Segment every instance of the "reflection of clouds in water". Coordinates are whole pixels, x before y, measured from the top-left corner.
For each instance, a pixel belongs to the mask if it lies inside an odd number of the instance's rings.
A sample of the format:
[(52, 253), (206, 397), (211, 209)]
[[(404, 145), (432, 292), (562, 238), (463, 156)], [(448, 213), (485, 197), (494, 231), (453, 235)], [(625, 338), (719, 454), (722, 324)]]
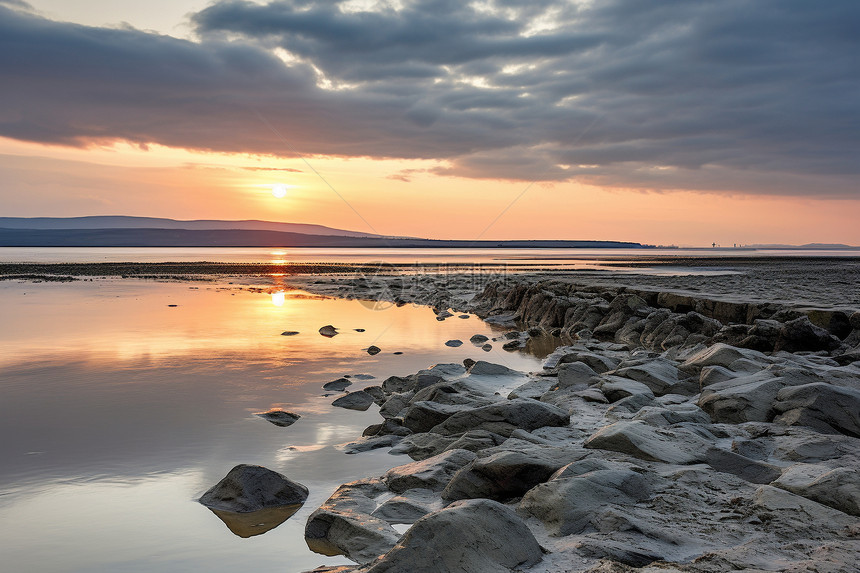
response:
[(284, 305), (286, 298), (286, 293), (282, 291), (272, 292), (271, 295), (272, 304), (279, 307)]

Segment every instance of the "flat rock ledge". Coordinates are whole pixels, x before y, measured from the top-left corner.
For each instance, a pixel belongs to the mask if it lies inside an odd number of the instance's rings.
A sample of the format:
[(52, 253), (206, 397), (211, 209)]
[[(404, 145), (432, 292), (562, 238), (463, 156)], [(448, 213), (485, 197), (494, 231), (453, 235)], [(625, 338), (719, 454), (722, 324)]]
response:
[(362, 439), (413, 459), (377, 477), (344, 485), (310, 517), (305, 531), (309, 546), (324, 553), (345, 555), (358, 564), (333, 570), (357, 572), (626, 572), (819, 571), (854, 573), (860, 552), (860, 363), (844, 358), (858, 352), (860, 316), (797, 312), (766, 305), (705, 304), (701, 300), (620, 289), (583, 289), (552, 283), (489, 286), (470, 303), (447, 308), (515, 319), (531, 328), (512, 332), (510, 340), (526, 340), (553, 329), (567, 342), (546, 357), (541, 371), (529, 374), (473, 358), (459, 364), (440, 364), (408, 376), (392, 376), (381, 383), (376, 399), (383, 422), (367, 427)]

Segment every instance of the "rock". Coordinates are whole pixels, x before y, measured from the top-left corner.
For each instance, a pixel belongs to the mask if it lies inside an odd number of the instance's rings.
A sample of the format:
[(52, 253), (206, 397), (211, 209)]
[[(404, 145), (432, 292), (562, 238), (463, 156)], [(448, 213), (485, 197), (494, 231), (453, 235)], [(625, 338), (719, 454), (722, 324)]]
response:
[(219, 482), (203, 494), (198, 501), (209, 509), (240, 513), (254, 512), (264, 509), (304, 503), (308, 496), (308, 489), (303, 485), (292, 481), (282, 475), (261, 466), (241, 464), (236, 466)]
[(464, 367), (468, 370), (469, 369), (476, 364), (476, 361), (470, 358), (463, 359), (463, 363)]
[(677, 405), (657, 406), (645, 405), (633, 417), (634, 420), (641, 420), (653, 426), (671, 426), (677, 424), (687, 423), (698, 424), (710, 424), (711, 420), (708, 414), (693, 404), (681, 404)]
[(281, 410), (271, 410), (267, 412), (255, 414), (258, 416), (279, 427), (288, 427), (297, 421), (301, 416), (294, 413)]
[(319, 329), (319, 333), (323, 336), (331, 338), (338, 334), (337, 330), (334, 326), (330, 325), (326, 325)]
[(408, 377), (390, 376), (383, 381), (382, 386), (383, 391), (387, 394), (400, 393), (413, 389), (415, 381)]
[(470, 317), (470, 315), (466, 314), (462, 314), (458, 315), (458, 318), (463, 319), (469, 319)]
[(359, 332), (360, 333), (365, 332), (365, 329), (361, 328), (357, 328), (353, 329), (355, 332)]
[(860, 516), (860, 475), (856, 468), (833, 468), (811, 464), (797, 464), (787, 469), (772, 485), (828, 506), (851, 515)]
[(539, 399), (544, 394), (557, 385), (556, 380), (548, 377), (531, 379), (527, 382), (519, 386), (510, 392), (508, 399), (522, 398)]
[(539, 447), (530, 452), (512, 451), (504, 451), (482, 458), (476, 459), (455, 474), (442, 493), (442, 497), (447, 500), (453, 500), (483, 498), (501, 501), (522, 495), (537, 484), (545, 482), (555, 471), (579, 457), (569, 453), (565, 456), (551, 455), (544, 454)]
[(408, 392), (406, 393), (397, 393), (393, 394), (384, 402), (380, 408), (380, 414), (386, 418), (392, 418), (401, 416), (403, 412), (408, 406), (411, 398), (414, 392)]
[(389, 452), (394, 455), (405, 454), (417, 461), (428, 459), (441, 453), (448, 449), (456, 441), (456, 438), (429, 433), (416, 433), (406, 437), (396, 446)]
[(583, 362), (577, 361), (578, 362), (563, 363), (558, 368), (558, 382), (557, 380), (558, 389), (563, 389), (573, 387), (577, 389), (584, 389), (597, 374), (592, 368)]
[(754, 460), (739, 454), (721, 448), (713, 447), (707, 450), (705, 457), (705, 462), (717, 471), (735, 475), (749, 482), (759, 484), (767, 484), (778, 478), (782, 472), (779, 467), (759, 461)]
[(355, 454), (382, 448), (391, 448), (400, 442), (404, 437), (391, 434), (389, 435), (365, 436), (355, 441), (337, 445), (335, 448), (346, 454)]
[(640, 459), (675, 464), (691, 464), (701, 462), (710, 444), (703, 438), (684, 428), (663, 429), (659, 432), (654, 428), (641, 421), (626, 421), (622, 420), (601, 429), (586, 440), (583, 445), (587, 448), (615, 451), (625, 453)]
[(766, 365), (772, 361), (763, 353), (747, 349), (742, 349), (720, 343), (711, 346), (692, 356), (681, 365), (681, 369), (687, 371), (698, 371), (707, 366), (721, 366), (733, 371), (732, 365), (741, 358)]
[(773, 407), (779, 414), (773, 422), (780, 424), (808, 426), (827, 433), (840, 433), (855, 437), (860, 437), (860, 391), (850, 388), (834, 386), (826, 383), (813, 383), (780, 389), (777, 394)]
[(552, 480), (536, 486), (526, 493), (519, 505), (518, 511), (535, 517), (544, 523), (551, 534), (557, 536), (563, 536), (582, 532), (604, 507), (615, 505), (624, 506), (649, 498), (651, 488), (643, 476), (628, 469), (595, 470), (575, 477)]
[(352, 385), (352, 382), (346, 378), (341, 378), (327, 383), (322, 386), (324, 390), (331, 391), (344, 391), (348, 386)]
[(612, 376), (602, 378), (596, 386), (606, 397), (609, 402), (614, 402), (630, 396), (640, 394), (650, 397), (654, 396), (651, 390), (645, 384), (628, 379)]
[(383, 479), (389, 489), (397, 493), (402, 493), (410, 489), (421, 488), (433, 491), (441, 491), (460, 468), (475, 459), (476, 454), (466, 450), (450, 450), (427, 459), (396, 467), (389, 470), (385, 475)]
[(683, 383), (678, 377), (678, 369), (673, 362), (658, 358), (639, 365), (614, 370), (613, 375), (629, 378), (644, 384), (658, 397), (669, 393), (692, 395), (698, 391), (698, 384)]
[(461, 340), (453, 339), (445, 342), (445, 345), (449, 347), (457, 347), (462, 346), (463, 342)]
[(500, 445), (507, 439), (503, 436), (486, 430), (472, 430), (465, 433), (443, 449), (447, 450), (458, 449), (463, 449), (474, 452), (478, 452), (482, 450)]
[(811, 323), (808, 316), (804, 316), (785, 323), (781, 329), (774, 348), (775, 352), (784, 351), (789, 352), (825, 350), (830, 351), (840, 347), (840, 341), (826, 330)]
[(452, 415), (464, 409), (461, 405), (445, 404), (429, 401), (417, 401), (408, 406), (403, 416), (403, 425), (409, 429), (416, 433), (428, 432), (434, 427), (448, 419)]
[(366, 569), (364, 573), (498, 573), (535, 565), (543, 558), (540, 546), (527, 526), (510, 508), (491, 500), (467, 500), (454, 503), (442, 510), (430, 514), (417, 521), (406, 533), (397, 545), (377, 562)]
[(793, 512), (798, 514), (797, 525), (809, 527), (810, 524), (815, 524), (819, 527), (825, 526), (832, 530), (843, 528), (847, 531), (851, 527), (857, 528), (857, 517), (852, 517), (841, 511), (833, 509), (825, 505), (795, 494), (783, 489), (768, 485), (762, 485), (756, 490), (754, 498), (755, 505), (771, 512), (783, 514)]
[(367, 410), (374, 402), (373, 396), (363, 391), (355, 391), (357, 392), (352, 392), (338, 398), (332, 402), (333, 406), (349, 409), (363, 411)]
[(411, 489), (382, 503), (371, 515), (384, 520), (392, 524), (410, 524), (430, 513), (442, 509), (442, 504), (436, 493), (425, 489)]
[(523, 429), (529, 431), (545, 426), (566, 426), (569, 422), (569, 416), (566, 411), (551, 405), (528, 399), (515, 399), (457, 412), (431, 430), (435, 433), (446, 435), (460, 434), (470, 430), (481, 429), (490, 431), (503, 436), (509, 436), (515, 429)]
[(481, 334), (476, 334), (470, 337), (470, 341), (473, 345), (480, 346), (487, 342), (490, 339), (486, 336)]
[(784, 381), (769, 372), (763, 372), (759, 374), (732, 379), (709, 386), (702, 391), (698, 404), (717, 423), (740, 423), (754, 421), (764, 422), (769, 420), (772, 410), (772, 403), (780, 389), (785, 385)]
[(507, 342), (502, 346), (503, 350), (511, 351), (519, 349), (525, 347), (525, 342), (518, 340), (514, 340)]
[(604, 355), (586, 351), (577, 351), (561, 356), (558, 360), (558, 364), (562, 364), (570, 362), (581, 362), (587, 365), (598, 374), (605, 373), (616, 368), (619, 362), (615, 359)]
[(713, 365), (715, 366), (707, 366), (701, 369), (699, 381), (700, 389), (705, 387), (737, 377), (736, 373), (722, 366)]
[(380, 386), (367, 386), (363, 391), (371, 396), (376, 404), (382, 406), (387, 400), (386, 395)]
[(492, 351), (493, 347), (491, 344), (484, 344), (481, 348), (484, 352), (488, 352)]
[(300, 332), (296, 331), (285, 331), (280, 334), (283, 336), (294, 336), (300, 334)]
[(513, 375), (519, 374), (518, 372), (502, 365), (486, 362), (479, 359), (468, 372), (472, 375)]
[(370, 355), (375, 355), (381, 352), (380, 348), (374, 345), (370, 345), (366, 350), (366, 352)]
[(386, 521), (370, 515), (378, 505), (373, 499), (387, 490), (379, 480), (362, 480), (340, 486), (330, 498), (309, 516), (305, 529), (305, 539), (310, 549), (324, 555), (344, 555), (350, 559), (359, 563), (368, 563), (395, 546), (400, 536)]

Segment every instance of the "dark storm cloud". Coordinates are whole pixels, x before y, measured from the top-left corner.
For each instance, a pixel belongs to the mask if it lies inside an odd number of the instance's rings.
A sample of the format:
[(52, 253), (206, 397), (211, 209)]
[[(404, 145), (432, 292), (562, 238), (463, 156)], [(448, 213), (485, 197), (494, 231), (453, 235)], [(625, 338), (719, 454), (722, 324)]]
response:
[[(692, 189), (856, 197), (860, 160), (860, 6), (856, 1), (754, 0), (687, 1), (609, 0), (592, 3), (507, 0), (476, 4), (455, 0), (418, 0), (370, 11), (351, 11), (332, 1), (276, 1), (266, 5), (232, 0), (219, 2), (192, 16), (200, 42), (189, 42), (132, 30), (109, 30), (59, 23), (0, 8), (0, 134), (21, 139), (82, 145), (94, 140), (123, 139), (213, 150), (438, 159), (447, 161), (436, 173), (482, 178), (534, 180), (574, 180), (602, 185), (651, 189)], [(258, 119), (258, 112), (286, 141)]]

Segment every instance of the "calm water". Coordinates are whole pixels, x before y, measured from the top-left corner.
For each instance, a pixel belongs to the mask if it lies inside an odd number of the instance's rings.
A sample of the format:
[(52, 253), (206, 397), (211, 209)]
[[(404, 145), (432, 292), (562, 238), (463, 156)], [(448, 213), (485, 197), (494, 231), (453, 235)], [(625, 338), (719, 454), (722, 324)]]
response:
[(562, 265), (577, 268), (602, 268), (601, 262), (621, 258), (641, 258), (662, 256), (677, 257), (757, 257), (790, 256), (818, 257), (829, 256), (860, 256), (859, 250), (781, 250), (711, 249), (358, 249), (336, 248), (125, 248), (70, 248), (0, 247), (0, 262), (65, 263), (131, 262), (191, 262), (258, 263), (319, 262), (362, 263), (382, 261), (394, 263), (506, 263), (533, 264), (551, 267)]
[[(408, 306), (375, 311), (356, 301), (321, 299), (296, 291), (250, 292), (227, 285), (99, 280), (58, 284), (0, 281), (0, 492), (0, 552), (3, 570), (52, 572), (223, 571), (272, 569), (287, 573), (349, 561), (312, 554), (302, 540), (306, 517), (341, 484), (412, 460), (380, 451), (348, 456), (333, 446), (356, 439), (365, 426), (380, 420), (374, 405), (367, 413), (331, 408), (332, 397), (322, 397), (320, 385), (343, 375), (363, 373), (378, 377), (353, 387), (377, 384), (388, 375), (410, 373), (438, 362), (459, 362), (467, 357), (487, 359), (527, 371), (538, 368), (538, 359), (523, 353), (495, 352), (486, 354), (467, 343), (471, 334), (493, 332), (475, 317), (437, 322), (429, 309)], [(258, 537), (237, 538), (214, 514), (194, 500), (238, 463), (262, 464), (310, 487), (310, 496), (303, 509), (280, 526)], [(292, 427), (278, 428), (253, 414), (278, 406), (303, 415)], [(324, 324), (339, 326), (342, 334), (328, 340), (316, 332)], [(373, 358), (361, 350), (372, 343), (384, 349)], [(454, 350), (443, 345), (451, 337), (467, 342)], [(280, 336), (283, 330), (300, 330), (298, 337)]]

